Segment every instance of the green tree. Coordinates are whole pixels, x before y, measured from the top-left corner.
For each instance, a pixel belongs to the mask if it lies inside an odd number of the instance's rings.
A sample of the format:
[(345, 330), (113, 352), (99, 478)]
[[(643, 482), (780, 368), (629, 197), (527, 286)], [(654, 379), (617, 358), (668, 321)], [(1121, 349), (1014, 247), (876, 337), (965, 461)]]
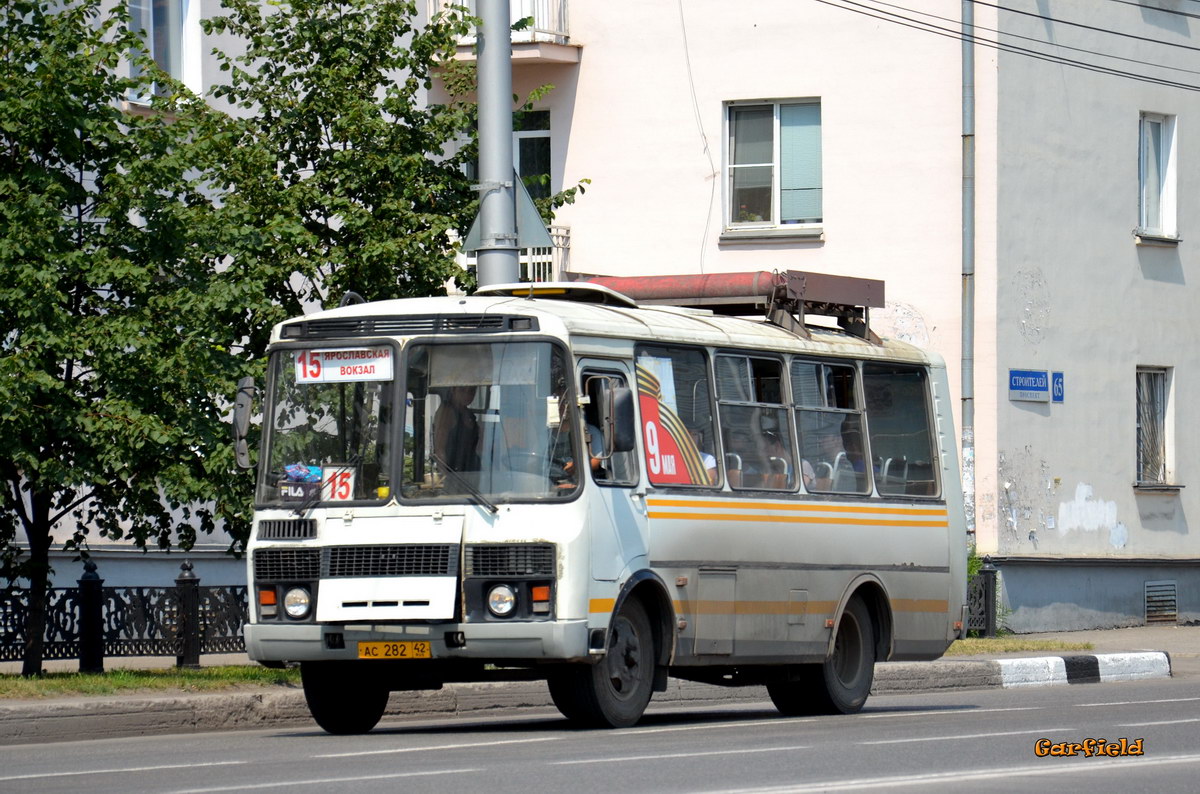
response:
[(416, 4), (408, 0), (286, 0), (267, 9), (257, 0), (223, 0), (227, 14), (204, 22), (206, 32), (231, 36), (240, 49), (217, 53), (227, 80), (212, 91), (216, 100), (231, 105), (230, 133), (215, 142), (213, 154), (227, 227), (238, 230), (231, 254), (238, 266), (266, 274), (272, 299), (294, 314), (353, 290), (370, 300), (440, 293), (446, 281), (463, 273), (455, 264), (451, 233), (468, 225), (477, 199), (461, 166), (470, 152), (457, 146), (472, 118), (467, 104), (429, 105), (425, 99), (437, 65), (454, 55), (457, 38), (469, 31), (469, 19), (457, 11), (416, 24)]
[[(50, 550), (58, 530), (66, 548), (85, 552), (88, 533), (167, 548), (174, 540), (184, 548), (221, 523), (245, 533), (249, 484), (231, 476), (232, 458), (220, 395), (228, 395), (245, 365), (246, 328), (269, 320), (270, 310), (256, 315), (262, 286), (220, 265), (219, 252), (228, 241), (195, 165), (220, 129), (204, 103), (182, 92), (146, 58), (138, 58), (140, 76), (130, 79), (128, 58), (141, 41), (129, 30), (122, 6), (105, 13), (103, 0), (8, 0), (0, 14), (0, 338), (0, 574), (30, 581), (23, 674), (40, 673)], [(129, 113), (123, 103), (125, 97), (158, 94), (149, 113)], [(25, 551), (16, 542), (17, 530), (23, 530)]]

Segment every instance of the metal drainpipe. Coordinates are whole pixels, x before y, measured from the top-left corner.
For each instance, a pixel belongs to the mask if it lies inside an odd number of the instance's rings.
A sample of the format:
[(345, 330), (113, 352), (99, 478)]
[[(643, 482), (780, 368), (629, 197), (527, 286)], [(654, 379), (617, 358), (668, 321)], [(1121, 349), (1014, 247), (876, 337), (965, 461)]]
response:
[(509, 0), (478, 0), (477, 10), (481, 23), (478, 30), (477, 84), (479, 119), (479, 172), (481, 196), (479, 215), (480, 247), (477, 251), (477, 277), (479, 286), (518, 282), (520, 270), (516, 221), (512, 137), (512, 75)]
[(962, 226), (962, 370), (961, 374), (962, 468), (961, 472), (967, 533), (970, 540), (974, 541), (976, 526), (974, 391), (975, 194), (975, 129), (974, 42), (974, 0), (962, 0)]

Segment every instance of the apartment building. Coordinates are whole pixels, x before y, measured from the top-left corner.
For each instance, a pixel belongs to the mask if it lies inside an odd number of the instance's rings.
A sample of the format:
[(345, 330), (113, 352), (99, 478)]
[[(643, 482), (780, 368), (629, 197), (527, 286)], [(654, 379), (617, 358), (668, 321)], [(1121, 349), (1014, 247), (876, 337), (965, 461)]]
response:
[[(791, 0), (586, 3), (512, 0), (512, 17), (534, 16), (533, 26), (513, 40), (513, 84), (519, 96), (548, 83), (556, 88), (539, 104), (538, 127), (514, 133), (520, 173), (549, 173), (554, 191), (590, 179), (585, 197), (558, 213), (558, 269), (613, 275), (706, 273), (787, 269), (885, 279), (887, 307), (872, 314), (874, 328), (941, 352), (951, 367), (956, 398), (963, 393), (962, 372), (973, 368), (973, 475), (976, 546), (1002, 569), (1007, 624), (1019, 632), (1200, 619), (1200, 445), (1191, 429), (1199, 418), (1200, 356), (1191, 341), (1200, 327), (1195, 245), (1187, 231), (1200, 217), (1189, 199), (1200, 185), (1200, 145), (1188, 122), (1200, 118), (1200, 72), (1192, 68), (1200, 41), (1200, 5), (1182, 0), (1085, 0), (970, 2), (955, 0)], [(974, 206), (964, 222), (964, 9), (972, 15)], [(974, 298), (963, 310), (964, 262), (974, 269)], [(964, 362), (964, 316), (971, 327)], [(474, 57), (466, 41), (459, 57)]]
[[(1196, 243), (1188, 229), (1199, 224), (1200, 140), (1189, 123), (1200, 120), (1200, 4), (1189, 0), (978, 0), (753, 0), (749, 2), (510, 0), (513, 19), (532, 17), (533, 24), (513, 36), (513, 87), (522, 97), (541, 85), (554, 85), (514, 134), (514, 165), (522, 175), (547, 174), (553, 191), (590, 179), (585, 195), (555, 218), (555, 249), (527, 254), (529, 274), (553, 278), (565, 271), (614, 275), (708, 273), (786, 269), (885, 279), (887, 307), (870, 316), (874, 329), (938, 351), (948, 362), (955, 396), (972, 395), (965, 463), (978, 551), (993, 556), (1002, 572), (1007, 624), (1018, 632), (1200, 620), (1200, 443), (1192, 429), (1200, 418), (1200, 355), (1192, 341), (1200, 330)], [(151, 36), (156, 60), (200, 91), (219, 77), (199, 32), (199, 18), (220, 12), (218, 0), (133, 0), (131, 9)], [(964, 180), (964, 117), (975, 164)], [(963, 14), (972, 14), (971, 45), (963, 49)], [(973, 297), (964, 302), (964, 266), (972, 270)], [(448, 0), (425, 0), (424, 14), (437, 12)], [(475, 57), (468, 38), (458, 57)], [(974, 66), (964, 90), (964, 58)], [(974, 209), (964, 215), (964, 185)]]

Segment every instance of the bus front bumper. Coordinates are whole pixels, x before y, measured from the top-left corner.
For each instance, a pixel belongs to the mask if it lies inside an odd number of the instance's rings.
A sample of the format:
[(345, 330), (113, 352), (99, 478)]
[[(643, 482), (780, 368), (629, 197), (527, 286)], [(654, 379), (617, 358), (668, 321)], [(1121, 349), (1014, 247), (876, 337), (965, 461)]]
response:
[(553, 621), (464, 624), (455, 623), (422, 625), (353, 624), (343, 625), (253, 623), (244, 625), (246, 652), (252, 660), (263, 662), (337, 660), (358, 659), (360, 642), (427, 642), (432, 659), (580, 661), (588, 659), (586, 621)]

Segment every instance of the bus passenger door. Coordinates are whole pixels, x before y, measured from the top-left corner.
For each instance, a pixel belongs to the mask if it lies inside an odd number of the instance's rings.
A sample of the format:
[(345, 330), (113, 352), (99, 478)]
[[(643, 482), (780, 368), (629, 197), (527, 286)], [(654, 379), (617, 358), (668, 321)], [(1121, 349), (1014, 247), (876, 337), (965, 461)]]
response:
[(593, 463), (585, 496), (588, 501), (591, 567), (592, 579), (603, 581), (616, 581), (632, 561), (647, 554), (645, 534), (645, 514), (642, 502), (633, 500), (633, 491), (639, 479), (636, 450), (615, 450), (611, 448), (611, 431), (608, 445), (604, 443), (606, 413), (603, 404), (613, 389), (628, 389), (630, 382), (628, 367), (618, 361), (586, 362), (581, 365), (580, 392), (590, 399), (583, 407), (589, 456), (599, 461)]

